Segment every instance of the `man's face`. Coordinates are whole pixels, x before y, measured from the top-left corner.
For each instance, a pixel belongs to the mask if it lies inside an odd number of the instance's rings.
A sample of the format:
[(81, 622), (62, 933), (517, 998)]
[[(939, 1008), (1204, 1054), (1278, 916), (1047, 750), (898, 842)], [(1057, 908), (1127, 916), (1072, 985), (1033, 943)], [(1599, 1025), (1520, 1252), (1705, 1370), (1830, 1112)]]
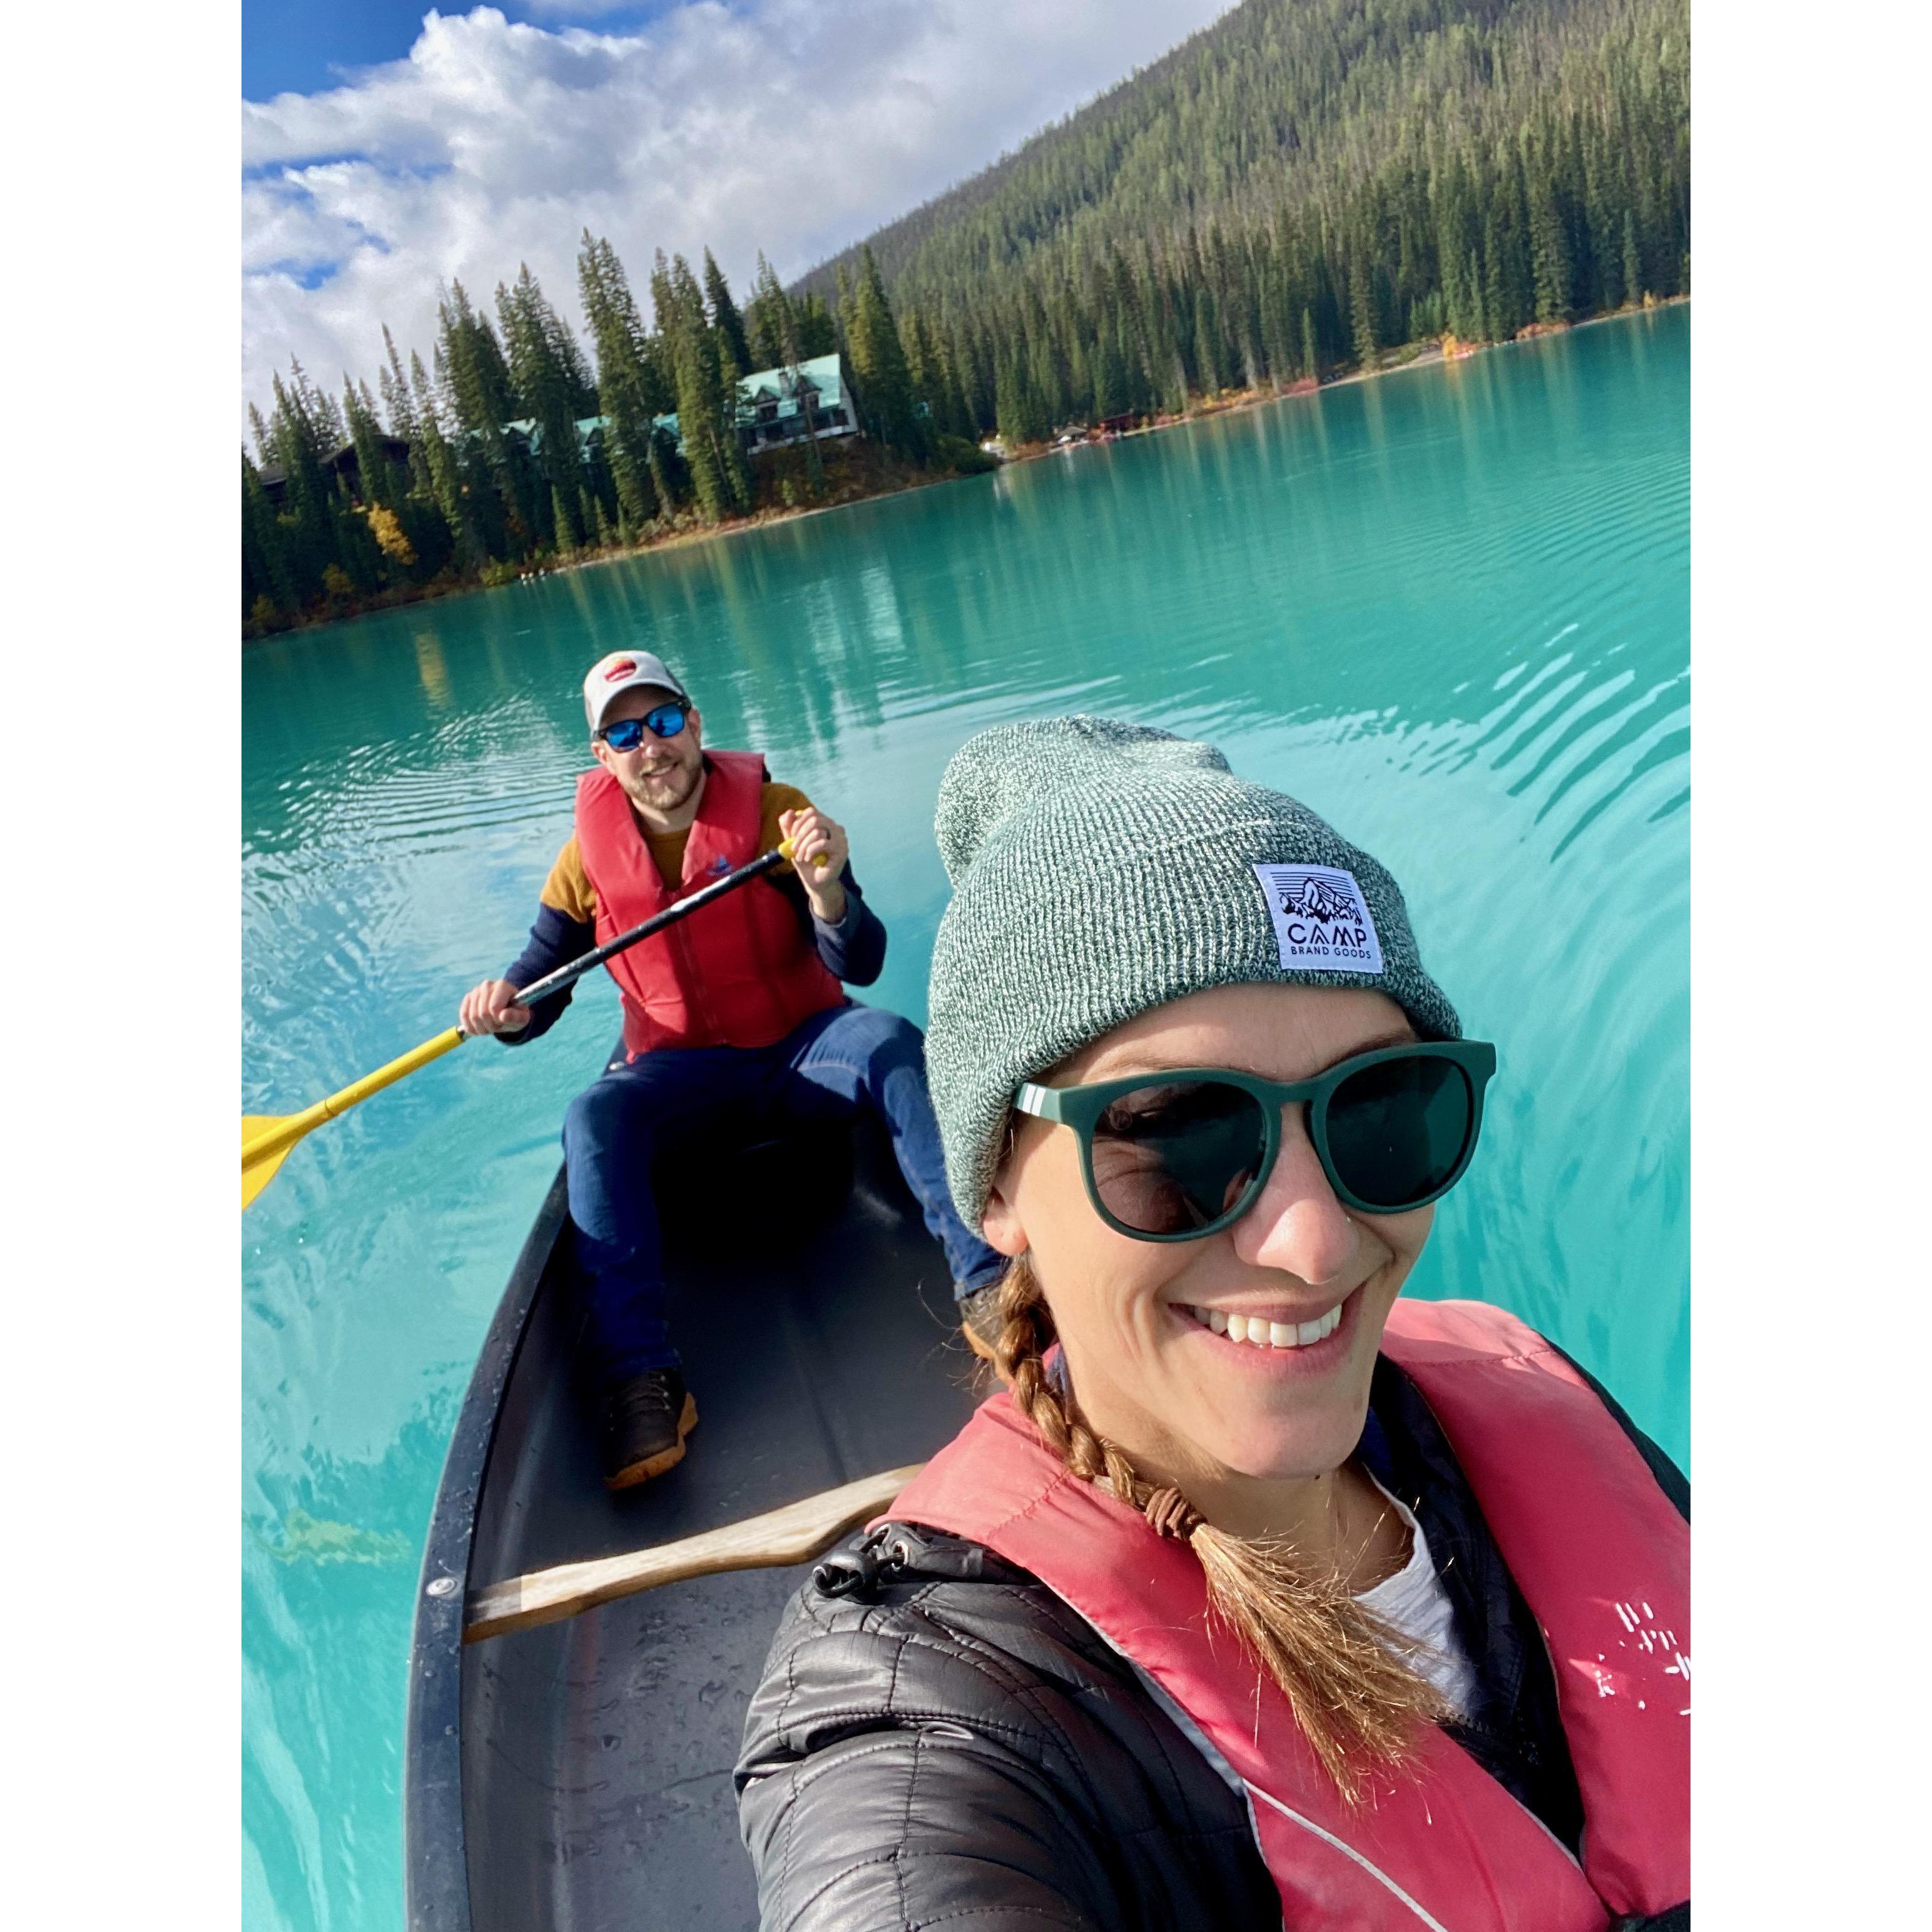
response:
[(602, 736), (593, 737), (592, 748), (596, 758), (616, 779), (634, 805), (648, 817), (676, 813), (692, 799), (702, 779), (701, 721), (696, 709), (662, 687), (644, 686), (624, 692), (612, 703), (604, 717), (602, 729), (629, 719), (641, 720), (662, 705), (680, 704), (687, 712), (684, 728), (674, 736), (662, 739), (646, 728), (636, 749), (627, 752), (616, 749)]

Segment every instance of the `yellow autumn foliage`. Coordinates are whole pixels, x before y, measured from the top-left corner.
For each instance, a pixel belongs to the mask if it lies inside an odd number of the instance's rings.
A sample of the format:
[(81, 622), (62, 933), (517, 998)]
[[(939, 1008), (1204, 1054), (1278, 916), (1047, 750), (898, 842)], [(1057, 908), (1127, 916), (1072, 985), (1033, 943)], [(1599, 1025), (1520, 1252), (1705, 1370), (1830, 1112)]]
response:
[(365, 513), (376, 544), (386, 556), (405, 568), (413, 566), (416, 560), (415, 553), (393, 510), (379, 504), (370, 506)]

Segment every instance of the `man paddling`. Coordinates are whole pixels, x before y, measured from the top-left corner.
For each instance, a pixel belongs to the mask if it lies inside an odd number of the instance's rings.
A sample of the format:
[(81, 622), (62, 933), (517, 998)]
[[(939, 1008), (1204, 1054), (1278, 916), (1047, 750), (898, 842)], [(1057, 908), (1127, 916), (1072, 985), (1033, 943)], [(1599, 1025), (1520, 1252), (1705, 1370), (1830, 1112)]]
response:
[(651, 1166), (656, 1154), (728, 1107), (836, 1100), (878, 1114), (888, 1126), (899, 1165), (949, 1262), (958, 1296), (983, 1291), (1000, 1276), (1003, 1258), (961, 1223), (948, 1192), (918, 1029), (898, 1016), (850, 1001), (841, 984), (870, 985), (883, 968), (886, 933), (853, 880), (846, 832), (795, 788), (770, 781), (760, 754), (703, 749), (700, 715), (682, 684), (655, 655), (638, 650), (606, 656), (586, 675), (583, 691), (596, 768), (578, 779), (574, 830), (546, 879), (528, 945), (502, 979), (482, 981), (461, 1002), (460, 1025), (520, 1045), (548, 1030), (570, 1000), (568, 989), (526, 1008), (515, 991), (789, 838), (795, 869), (770, 874), (607, 962), (622, 998), (623, 1053), (567, 1110), (564, 1129), (569, 1210), (587, 1291), (590, 1338), (602, 1388), (605, 1484), (620, 1490), (661, 1474), (680, 1460), (698, 1414), (670, 1336)]

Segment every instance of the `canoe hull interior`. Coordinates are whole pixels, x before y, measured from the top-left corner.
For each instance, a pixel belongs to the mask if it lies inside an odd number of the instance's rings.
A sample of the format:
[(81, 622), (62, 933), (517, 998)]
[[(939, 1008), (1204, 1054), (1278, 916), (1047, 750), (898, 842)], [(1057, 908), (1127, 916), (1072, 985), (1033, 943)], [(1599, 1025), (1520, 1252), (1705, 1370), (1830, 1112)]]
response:
[(554, 1188), (498, 1312), (454, 1436), (426, 1552), (412, 1670), (406, 1810), (411, 1927), (425, 1932), (548, 1932), (548, 1928), (754, 1928), (756, 1888), (739, 1836), (730, 1778), (748, 1703), (784, 1604), (809, 1566), (699, 1579), (605, 1605), (563, 1622), (461, 1646), (458, 1576), (471, 1589), (524, 1571), (693, 1535), (932, 1454), (963, 1424), (974, 1403), (973, 1364), (954, 1326), (948, 1272), (879, 1135), (838, 1125), (756, 1149), (730, 1172), (660, 1169), (675, 1332), (700, 1416), (685, 1462), (661, 1478), (614, 1497), (602, 1489), (580, 1357), (582, 1318), (559, 1188)]

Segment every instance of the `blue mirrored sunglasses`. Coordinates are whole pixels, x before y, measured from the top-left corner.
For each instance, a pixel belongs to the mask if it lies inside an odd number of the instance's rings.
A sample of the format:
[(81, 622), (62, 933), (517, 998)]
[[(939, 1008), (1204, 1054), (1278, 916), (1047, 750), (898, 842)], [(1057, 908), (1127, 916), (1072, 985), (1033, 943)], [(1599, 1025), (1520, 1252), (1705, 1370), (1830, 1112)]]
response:
[(674, 701), (656, 707), (640, 718), (625, 719), (602, 728), (594, 734), (620, 752), (634, 752), (641, 744), (646, 728), (660, 739), (671, 739), (684, 730), (688, 718), (687, 707)]

